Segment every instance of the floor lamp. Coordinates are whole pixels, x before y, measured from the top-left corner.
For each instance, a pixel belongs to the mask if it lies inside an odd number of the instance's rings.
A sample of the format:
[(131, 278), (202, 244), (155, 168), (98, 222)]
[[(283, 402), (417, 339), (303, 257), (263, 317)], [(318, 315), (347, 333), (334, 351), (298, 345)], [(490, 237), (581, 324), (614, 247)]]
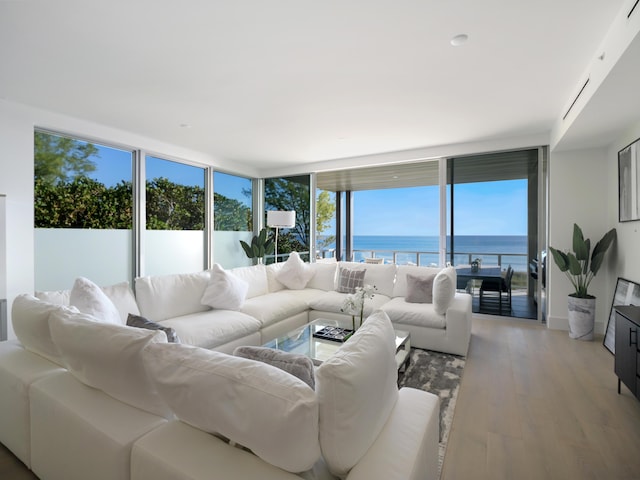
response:
[(295, 222), (296, 216), (295, 211), (267, 211), (267, 226), (271, 227), (276, 229), (275, 240), (275, 262), (278, 263), (278, 238), (279, 228), (291, 228), (295, 226)]

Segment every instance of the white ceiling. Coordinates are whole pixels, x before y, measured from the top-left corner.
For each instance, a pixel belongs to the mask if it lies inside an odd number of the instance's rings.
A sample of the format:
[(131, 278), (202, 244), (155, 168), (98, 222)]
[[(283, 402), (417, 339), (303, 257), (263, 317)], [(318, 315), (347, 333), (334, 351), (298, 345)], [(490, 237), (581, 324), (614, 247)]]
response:
[[(558, 119), (619, 10), (630, 2), (626, 0), (324, 0), (317, 2), (306, 0), (95, 0), (0, 0), (0, 98), (30, 105), (129, 131), (249, 165), (261, 170), (384, 152), (547, 133)], [(451, 37), (465, 32), (470, 40), (460, 48), (449, 45)]]

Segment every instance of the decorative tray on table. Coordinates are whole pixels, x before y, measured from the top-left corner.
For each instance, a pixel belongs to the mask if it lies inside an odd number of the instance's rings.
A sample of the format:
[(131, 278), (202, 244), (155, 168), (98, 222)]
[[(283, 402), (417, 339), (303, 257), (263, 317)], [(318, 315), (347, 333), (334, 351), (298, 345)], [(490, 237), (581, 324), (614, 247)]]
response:
[(339, 327), (326, 326), (315, 332), (313, 334), (314, 337), (322, 339), (341, 343), (345, 341), (354, 333), (352, 329), (347, 329)]

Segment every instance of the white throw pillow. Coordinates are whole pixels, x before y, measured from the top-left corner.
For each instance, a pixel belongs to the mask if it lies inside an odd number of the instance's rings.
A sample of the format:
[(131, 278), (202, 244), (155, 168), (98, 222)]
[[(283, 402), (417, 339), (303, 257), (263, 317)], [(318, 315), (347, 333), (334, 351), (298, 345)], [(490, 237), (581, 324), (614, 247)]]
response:
[(314, 391), (301, 380), (271, 365), (183, 344), (148, 345), (143, 355), (145, 364), (160, 394), (173, 410), (180, 420), (206, 432), (219, 434), (250, 449), (263, 460), (285, 470), (296, 472), (309, 470), (321, 455), (318, 437), (318, 403)]
[(214, 264), (211, 270), (211, 276), (207, 287), (205, 290), (201, 300), (202, 304), (209, 306), (215, 309), (239, 310), (244, 303), (249, 287), (247, 282), (226, 271), (218, 264)]
[(90, 315), (102, 322), (123, 325), (127, 320), (123, 321), (118, 310), (114, 304), (107, 296), (100, 287), (88, 279), (83, 277), (79, 277), (75, 281), (70, 293), (69, 303), (76, 307), (79, 311)]
[(16, 297), (13, 302), (11, 315), (14, 331), (17, 337), (26, 349), (40, 355), (57, 364), (63, 365), (64, 363), (51, 337), (49, 325), (49, 317), (51, 313), (55, 311), (66, 312), (78, 312), (77, 308), (53, 304), (48, 302), (42, 301), (28, 294), (24, 294)]
[(304, 289), (315, 273), (308, 264), (307, 264), (302, 260), (297, 252), (292, 252), (282, 268), (277, 274), (276, 277), (279, 281), (289, 289), (296, 290)]
[(397, 368), (395, 360), (395, 334), (389, 317), (380, 310), (370, 316), (351, 338), (344, 343), (336, 353), (319, 367), (316, 372), (316, 385), (320, 406), (320, 442), (323, 455), (329, 468), (334, 475), (344, 477), (361, 459), (377, 438), (386, 422), (398, 398), (397, 377)]
[(450, 266), (443, 269), (436, 275), (433, 285), (433, 303), (435, 311), (439, 314), (444, 315), (449, 307), (455, 295), (457, 276), (455, 268)]
[(82, 383), (101, 390), (107, 394), (123, 402), (148, 412), (167, 418), (173, 418), (171, 410), (157, 394), (144, 367), (141, 355), (145, 346), (152, 343), (166, 343), (166, 334), (162, 331), (155, 331), (119, 325), (96, 322), (90, 315), (79, 313), (53, 312), (49, 319), (51, 335), (68, 370)]

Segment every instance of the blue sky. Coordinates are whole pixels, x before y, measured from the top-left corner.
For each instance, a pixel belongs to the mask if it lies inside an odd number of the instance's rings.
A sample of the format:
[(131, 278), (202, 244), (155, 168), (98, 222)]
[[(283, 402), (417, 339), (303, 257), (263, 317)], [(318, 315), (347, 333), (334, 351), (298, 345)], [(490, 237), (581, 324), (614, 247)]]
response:
[[(437, 186), (354, 192), (354, 235), (409, 235), (428, 236), (439, 235), (439, 191)], [(527, 235), (527, 180), (513, 180), (508, 181), (461, 184), (455, 185), (455, 234), (460, 235)], [(123, 180), (131, 181), (131, 152), (98, 146), (100, 150), (100, 158), (97, 162), (98, 169), (91, 176), (108, 185), (113, 185)], [(177, 183), (204, 186), (204, 169), (169, 161), (147, 157), (147, 167), (148, 178), (165, 177)], [(242, 188), (250, 188), (252, 182), (248, 179), (216, 172), (214, 179), (214, 191), (249, 205), (250, 200), (242, 194)]]

